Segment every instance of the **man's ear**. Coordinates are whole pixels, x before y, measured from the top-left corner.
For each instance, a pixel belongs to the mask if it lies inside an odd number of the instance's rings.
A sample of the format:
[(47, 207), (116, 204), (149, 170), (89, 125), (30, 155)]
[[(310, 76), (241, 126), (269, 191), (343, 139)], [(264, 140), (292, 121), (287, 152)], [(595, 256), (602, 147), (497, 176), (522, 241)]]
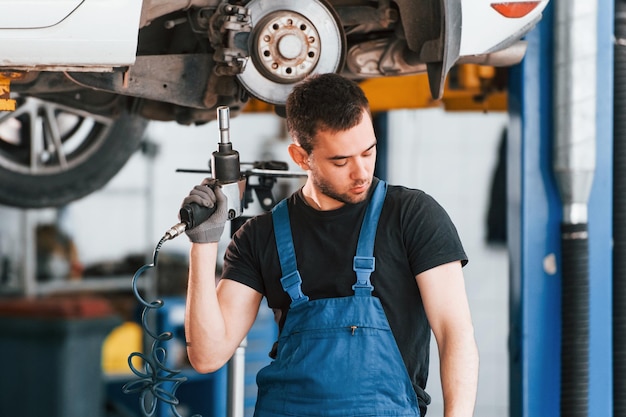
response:
[(288, 151), (293, 161), (304, 170), (309, 170), (308, 158), (309, 156), (305, 150), (300, 146), (293, 143), (288, 146)]

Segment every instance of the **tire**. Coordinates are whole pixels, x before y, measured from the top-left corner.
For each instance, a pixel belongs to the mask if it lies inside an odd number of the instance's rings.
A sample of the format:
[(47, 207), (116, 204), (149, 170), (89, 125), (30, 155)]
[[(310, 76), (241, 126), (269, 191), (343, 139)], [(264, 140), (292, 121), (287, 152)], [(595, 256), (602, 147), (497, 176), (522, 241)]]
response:
[(83, 111), (31, 97), (18, 97), (18, 104), (15, 112), (0, 112), (0, 204), (20, 208), (41, 208), (62, 206), (81, 198), (103, 187), (125, 164), (139, 146), (148, 121), (142, 118), (125, 113), (114, 119), (87, 113)]

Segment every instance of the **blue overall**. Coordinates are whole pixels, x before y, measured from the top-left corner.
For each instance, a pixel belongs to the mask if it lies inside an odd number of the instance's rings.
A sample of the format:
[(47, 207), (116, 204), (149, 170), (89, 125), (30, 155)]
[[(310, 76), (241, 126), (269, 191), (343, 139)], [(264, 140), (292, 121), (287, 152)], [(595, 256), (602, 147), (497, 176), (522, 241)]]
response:
[(373, 247), (378, 221), (386, 193), (386, 183), (380, 181), (368, 206), (360, 233), (353, 264), (356, 275), (353, 296), (312, 300), (302, 293), (302, 281), (297, 267), (286, 201), (281, 201), (273, 210), (274, 229), (283, 276), (280, 283), (292, 300), (279, 340), (276, 359), (258, 372), (257, 381), (259, 390), (254, 417), (307, 416), (419, 416), (417, 397), (379, 299), (373, 296), (370, 275), (374, 268)]

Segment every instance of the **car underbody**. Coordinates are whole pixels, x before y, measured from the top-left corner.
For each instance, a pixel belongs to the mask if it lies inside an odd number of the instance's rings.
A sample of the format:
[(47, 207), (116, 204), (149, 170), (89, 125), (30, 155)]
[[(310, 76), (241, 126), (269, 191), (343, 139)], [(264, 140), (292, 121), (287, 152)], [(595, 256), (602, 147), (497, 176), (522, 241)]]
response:
[[(286, 99), (294, 84), (314, 73), (337, 72), (355, 80), (426, 73), (432, 98), (440, 99), (449, 70), (458, 63), (475, 63), (496, 66), (510, 66), (522, 60), (526, 46), (520, 38), (540, 18), (540, 14), (518, 29), (519, 33), (496, 42), (486, 52), (461, 54), (464, 47), (461, 37), (462, 0), (259, 0), (241, 1), (209, 0), (143, 0), (139, 20), (136, 53), (131, 62), (124, 65), (83, 65), (77, 61), (21, 64), (6, 57), (0, 63), (0, 81), (10, 82), (10, 101), (16, 104), (15, 112), (0, 111), (0, 203), (20, 207), (42, 207), (63, 205), (100, 188), (124, 163), (139, 145), (143, 131), (149, 120), (172, 121), (185, 125), (200, 124), (215, 120), (217, 106), (228, 106), (235, 117), (252, 98), (273, 105), (276, 113), (282, 116)], [(124, 146), (112, 138), (112, 134), (125, 136)], [(106, 162), (115, 168), (101, 166), (109, 153), (114, 160)]]

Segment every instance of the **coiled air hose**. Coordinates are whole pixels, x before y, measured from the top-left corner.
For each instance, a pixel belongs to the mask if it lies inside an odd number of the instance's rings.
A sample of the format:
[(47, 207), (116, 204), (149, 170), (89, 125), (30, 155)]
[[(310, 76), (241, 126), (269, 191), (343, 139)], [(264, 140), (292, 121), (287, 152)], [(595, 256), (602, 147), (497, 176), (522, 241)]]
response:
[[(173, 338), (173, 332), (166, 332), (158, 333), (151, 328), (148, 322), (149, 313), (163, 307), (165, 302), (159, 298), (149, 303), (140, 293), (138, 287), (139, 277), (146, 271), (156, 266), (159, 251), (164, 242), (170, 238), (167, 234), (158, 243), (153, 253), (152, 263), (144, 265), (135, 272), (132, 281), (132, 287), (135, 297), (143, 306), (141, 317), (141, 324), (146, 334), (153, 339), (150, 351), (146, 354), (136, 352), (129, 354), (128, 363), (131, 370), (139, 379), (133, 380), (122, 387), (123, 392), (127, 394), (139, 394), (140, 409), (145, 417), (153, 417), (158, 409), (158, 402), (161, 401), (169, 406), (175, 417), (182, 417), (175, 407), (180, 403), (176, 396), (176, 391), (181, 384), (188, 379), (184, 376), (180, 376), (181, 371), (168, 368), (165, 364), (167, 363), (167, 351), (161, 344)], [(136, 356), (143, 361), (143, 371), (134, 366), (133, 360)], [(191, 417), (202, 417), (197, 414)]]

